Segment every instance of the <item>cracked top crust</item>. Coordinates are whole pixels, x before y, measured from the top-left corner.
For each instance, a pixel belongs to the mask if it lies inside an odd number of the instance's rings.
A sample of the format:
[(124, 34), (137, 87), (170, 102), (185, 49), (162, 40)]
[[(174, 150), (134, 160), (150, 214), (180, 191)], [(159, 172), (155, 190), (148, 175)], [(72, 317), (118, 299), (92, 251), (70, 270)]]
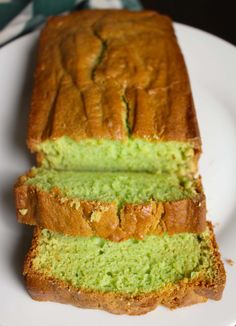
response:
[(124, 140), (128, 137), (137, 137), (153, 141), (166, 140), (189, 141), (193, 142), (196, 148), (200, 149), (200, 138), (189, 81), (183, 57), (179, 48), (170, 19), (155, 12), (149, 11), (136, 12), (108, 10), (94, 11), (82, 11), (65, 16), (51, 18), (42, 32), (40, 37), (29, 125), (28, 142), (30, 148), (34, 150), (38, 144), (48, 139), (54, 140), (62, 136), (67, 136), (77, 141), (88, 138)]

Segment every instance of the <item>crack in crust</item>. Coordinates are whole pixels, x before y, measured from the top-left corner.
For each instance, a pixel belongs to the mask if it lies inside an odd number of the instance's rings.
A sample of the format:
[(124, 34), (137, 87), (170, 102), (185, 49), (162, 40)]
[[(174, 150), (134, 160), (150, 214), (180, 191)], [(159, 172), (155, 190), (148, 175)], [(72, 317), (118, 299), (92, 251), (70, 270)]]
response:
[(96, 71), (99, 66), (102, 62), (105, 55), (105, 53), (107, 49), (107, 41), (102, 38), (99, 34), (94, 26), (92, 29), (94, 35), (99, 41), (100, 39), (101, 45), (101, 50), (97, 58), (96, 62), (93, 67), (91, 71), (91, 79), (95, 82)]

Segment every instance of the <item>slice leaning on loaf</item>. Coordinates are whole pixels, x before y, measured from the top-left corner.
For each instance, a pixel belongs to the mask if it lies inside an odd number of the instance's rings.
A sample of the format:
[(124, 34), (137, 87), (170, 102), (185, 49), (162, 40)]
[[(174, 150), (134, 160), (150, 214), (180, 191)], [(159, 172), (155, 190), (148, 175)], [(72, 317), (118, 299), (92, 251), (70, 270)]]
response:
[(199, 233), (204, 231), (206, 224), (205, 218), (206, 214), (206, 203), (200, 179), (179, 177), (175, 175), (165, 174), (160, 175), (147, 173), (116, 172), (88, 172), (62, 171), (39, 169), (33, 169), (27, 175), (20, 177), (15, 187), (16, 205), (18, 221), (27, 224), (36, 225), (57, 232), (71, 235), (88, 236), (96, 235), (114, 241), (118, 241), (133, 237), (142, 238), (147, 234), (159, 234), (166, 231), (170, 234), (184, 232), (194, 232)]
[(201, 141), (187, 72), (183, 57), (177, 42), (171, 20), (167, 17), (151, 11), (134, 12), (122, 10), (88, 10), (50, 19), (43, 30), (40, 37), (37, 63), (29, 123), (28, 144), (31, 151), (36, 153), (39, 165), (59, 169), (76, 169), (80, 170), (168, 172), (186, 175), (197, 171), (197, 163), (201, 149)]
[(188, 233), (181, 234), (156, 236), (148, 236), (143, 240), (136, 240), (132, 239), (117, 243), (95, 237), (71, 237), (36, 228), (31, 248), (26, 258), (24, 266), (24, 274), (27, 288), (33, 299), (43, 301), (53, 301), (72, 304), (78, 307), (103, 309), (116, 314), (144, 314), (161, 304), (172, 309), (183, 306), (206, 301), (208, 299), (220, 300), (225, 284), (225, 273), (214, 237), (212, 226), (209, 222), (206, 231), (200, 235)]

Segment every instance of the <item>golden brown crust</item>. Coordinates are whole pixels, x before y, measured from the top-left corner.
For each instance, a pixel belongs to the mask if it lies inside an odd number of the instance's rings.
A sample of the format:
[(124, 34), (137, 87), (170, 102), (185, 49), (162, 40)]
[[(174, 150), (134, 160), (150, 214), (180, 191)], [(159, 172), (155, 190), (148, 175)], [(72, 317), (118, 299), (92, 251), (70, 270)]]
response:
[(138, 137), (153, 141), (167, 141), (172, 140), (193, 142), (198, 156), (201, 147), (201, 143), (189, 81), (183, 57), (179, 48), (170, 19), (152, 11), (131, 12), (123, 10), (85, 10), (65, 16), (51, 18), (42, 32), (40, 37), (37, 63), (29, 124), (28, 141), (29, 148), (33, 151), (37, 151), (36, 145), (48, 139), (54, 140), (62, 136), (67, 136), (77, 141), (87, 138), (124, 140), (128, 137)]
[(15, 186), (15, 191), (17, 218), (18, 222), (37, 226), (57, 232), (77, 236), (89, 236), (96, 235), (114, 241), (119, 241), (131, 238), (137, 238), (141, 239), (147, 234), (160, 234), (166, 230), (169, 234), (184, 232), (202, 233), (205, 229), (206, 223), (206, 205), (205, 196), (202, 189), (200, 178), (196, 181), (196, 187), (197, 193), (194, 198), (168, 202), (161, 202), (151, 201), (144, 204), (127, 204), (119, 211), (116, 203), (112, 202), (108, 203), (104, 202), (64, 198), (58, 189), (54, 189), (50, 192), (44, 191), (33, 185), (27, 185), (25, 182), (28, 176), (22, 176)]
[(23, 273), (26, 281), (27, 290), (33, 299), (41, 301), (54, 301), (67, 304), (71, 304), (83, 308), (93, 308), (105, 310), (115, 314), (122, 314), (137, 315), (144, 314), (154, 309), (159, 305), (164, 305), (172, 309), (206, 301), (207, 299), (220, 300), (224, 289), (226, 278), (224, 267), (221, 259), (215, 239), (211, 223), (207, 222), (211, 232), (211, 242), (214, 254), (215, 268), (216, 273), (214, 280), (210, 281), (199, 279), (192, 281), (181, 281), (175, 284), (168, 286), (163, 290), (134, 296), (126, 294), (119, 294), (111, 292), (103, 293), (96, 291), (89, 291), (73, 287), (69, 284), (56, 279), (47, 277), (34, 270), (32, 266), (32, 261), (37, 254), (37, 248), (38, 238), (40, 234), (40, 230), (36, 228), (31, 248), (25, 260), (24, 269)]

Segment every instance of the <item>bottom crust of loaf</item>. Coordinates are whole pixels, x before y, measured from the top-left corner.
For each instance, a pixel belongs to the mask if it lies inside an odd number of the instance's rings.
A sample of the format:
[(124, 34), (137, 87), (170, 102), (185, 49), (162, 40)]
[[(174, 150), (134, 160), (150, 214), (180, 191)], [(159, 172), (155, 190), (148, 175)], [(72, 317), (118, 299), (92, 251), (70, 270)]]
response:
[(37, 249), (37, 241), (40, 231), (36, 227), (31, 249), (26, 257), (24, 267), (24, 275), (27, 289), (32, 298), (39, 301), (53, 301), (66, 304), (70, 304), (82, 308), (88, 308), (101, 309), (116, 314), (140, 315), (148, 312), (154, 309), (159, 305), (163, 305), (171, 309), (190, 305), (207, 301), (207, 299), (220, 300), (224, 289), (226, 278), (224, 267), (222, 263), (211, 225), (208, 221), (208, 226), (211, 230), (211, 240), (215, 258), (215, 266), (216, 272), (214, 280), (210, 282), (203, 279), (198, 279), (190, 281), (181, 281), (175, 284), (169, 285), (162, 290), (133, 296), (128, 294), (123, 294), (111, 292), (103, 293), (96, 291), (92, 291), (76, 288), (68, 284), (57, 279), (46, 276), (32, 269), (32, 259), (35, 257)]

